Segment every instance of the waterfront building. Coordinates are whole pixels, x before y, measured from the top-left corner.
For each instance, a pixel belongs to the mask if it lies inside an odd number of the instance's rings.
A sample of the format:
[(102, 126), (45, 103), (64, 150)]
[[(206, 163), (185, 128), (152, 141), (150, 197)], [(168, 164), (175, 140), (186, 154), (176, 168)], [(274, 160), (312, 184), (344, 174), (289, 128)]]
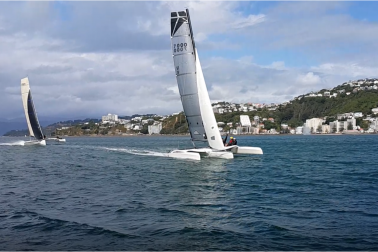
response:
[(148, 132), (150, 135), (153, 134), (160, 134), (160, 132), (162, 129), (162, 124), (160, 123), (158, 124), (152, 125), (148, 125)]
[(118, 115), (113, 114), (109, 114), (105, 116), (102, 116), (102, 123), (114, 122), (118, 122)]
[(314, 118), (310, 119), (307, 119), (305, 125), (308, 129), (309, 128), (311, 133), (316, 133), (318, 131), (319, 125), (321, 128), (322, 122), (323, 124), (323, 119), (319, 118)]

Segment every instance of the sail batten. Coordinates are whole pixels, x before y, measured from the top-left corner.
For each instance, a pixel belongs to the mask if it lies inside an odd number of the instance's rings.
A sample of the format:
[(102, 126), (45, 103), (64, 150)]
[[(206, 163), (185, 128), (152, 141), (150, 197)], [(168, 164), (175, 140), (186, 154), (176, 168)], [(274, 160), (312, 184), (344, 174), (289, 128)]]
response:
[(188, 10), (185, 11), (171, 12), (171, 39), (176, 78), (184, 111), (187, 121), (192, 141), (201, 141), (208, 142), (210, 147), (219, 150), (224, 149), (223, 143), (215, 118), (211, 105), (197, 52), (194, 39)]

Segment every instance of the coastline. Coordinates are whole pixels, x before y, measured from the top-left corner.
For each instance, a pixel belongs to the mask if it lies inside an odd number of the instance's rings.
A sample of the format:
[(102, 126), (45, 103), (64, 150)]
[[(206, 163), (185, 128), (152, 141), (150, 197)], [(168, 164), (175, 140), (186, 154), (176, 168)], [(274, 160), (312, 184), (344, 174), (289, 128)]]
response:
[[(145, 134), (129, 134), (125, 135), (79, 135), (73, 136), (63, 135), (59, 137), (66, 138), (77, 138), (75, 137), (91, 138), (122, 137), (181, 137), (185, 136), (190, 137), (190, 134), (151, 134), (153, 135)], [(235, 136), (240, 137), (251, 136), (255, 137), (274, 136), (294, 136), (292, 137), (299, 136), (334, 136), (351, 135), (355, 136), (360, 135), (378, 135), (378, 133), (367, 133), (353, 132), (350, 132), (346, 133), (339, 133), (317, 134), (310, 134), (306, 135), (300, 134), (246, 134), (238, 135), (230, 134), (227, 136)], [(17, 136), (0, 136), (3, 137), (12, 137), (23, 138), (25, 137)], [(56, 138), (54, 137), (47, 137), (50, 138)], [(224, 136), (226, 135), (222, 135), (222, 139)]]
[[(353, 133), (340, 133), (318, 134), (310, 134), (306, 135), (300, 134), (249, 134), (237, 135), (229, 134), (229, 136), (236, 136), (240, 137), (251, 136), (261, 137), (268, 136), (332, 136), (353, 135), (377, 135), (378, 133), (362, 133), (357, 132)], [(81, 137), (132, 137), (181, 137), (186, 136), (190, 137), (190, 134), (150, 134), (152, 135), (146, 134), (129, 134), (125, 135), (91, 135), (69, 136), (60, 136), (64, 138)], [(226, 135), (222, 135), (223, 138)]]

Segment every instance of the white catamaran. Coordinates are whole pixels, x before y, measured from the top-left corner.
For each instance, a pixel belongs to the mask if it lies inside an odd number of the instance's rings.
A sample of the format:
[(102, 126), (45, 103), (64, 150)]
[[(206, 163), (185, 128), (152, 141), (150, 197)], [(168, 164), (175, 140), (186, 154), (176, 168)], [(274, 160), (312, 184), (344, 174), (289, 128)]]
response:
[[(195, 45), (191, 23), (188, 9), (185, 11), (171, 12), (171, 41), (176, 77), (183, 107), (194, 148), (183, 150), (173, 150), (168, 155), (169, 157), (187, 159), (200, 160), (202, 156), (214, 157), (228, 159), (232, 159), (235, 154), (263, 154), (262, 149), (258, 147), (243, 147), (235, 145), (225, 147), (215, 119), (207, 89), (202, 70)], [(209, 147), (205, 148), (196, 148), (194, 141), (208, 142)]]
[(21, 79), (21, 88), (22, 100), (26, 118), (27, 123), (30, 135), (30, 137), (34, 137), (35, 138), (29, 141), (25, 141), (24, 145), (46, 145), (45, 137), (43, 133), (40, 125), (38, 120), (36, 110), (35, 110), (28, 79), (29, 78), (25, 78)]

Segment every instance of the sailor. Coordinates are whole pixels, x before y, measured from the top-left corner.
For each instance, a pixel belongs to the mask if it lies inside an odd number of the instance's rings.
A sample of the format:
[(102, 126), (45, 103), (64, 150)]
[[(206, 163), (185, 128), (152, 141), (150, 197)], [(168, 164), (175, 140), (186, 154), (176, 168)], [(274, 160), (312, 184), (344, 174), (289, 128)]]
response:
[(237, 145), (237, 141), (235, 137), (233, 140), (234, 140), (233, 143), (233, 145)]
[(227, 140), (228, 134), (226, 134), (225, 139), (224, 137), (223, 142), (224, 146), (227, 146), (226, 142)]
[(230, 137), (230, 141), (228, 142), (227, 146), (232, 146), (234, 142), (233, 139), (233, 137)]

